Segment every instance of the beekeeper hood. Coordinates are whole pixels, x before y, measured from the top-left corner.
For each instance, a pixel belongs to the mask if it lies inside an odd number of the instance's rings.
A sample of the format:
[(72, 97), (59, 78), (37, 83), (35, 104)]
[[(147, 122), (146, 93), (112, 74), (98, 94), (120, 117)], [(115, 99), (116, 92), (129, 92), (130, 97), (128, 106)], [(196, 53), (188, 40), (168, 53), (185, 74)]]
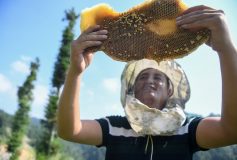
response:
[[(159, 62), (159, 63), (153, 60), (143, 59), (141, 60), (128, 62), (123, 71), (121, 78), (121, 102), (125, 110), (126, 116), (133, 130), (139, 134), (144, 135), (170, 135), (174, 134), (177, 130), (184, 122), (186, 118), (184, 113), (185, 103), (189, 100), (190, 96), (190, 88), (189, 83), (185, 74), (183, 70), (180, 65), (176, 62), (172, 60), (163, 61)], [(169, 79), (172, 83), (173, 87), (173, 95), (168, 99), (165, 107), (161, 110), (147, 106), (135, 98), (133, 89), (137, 76), (144, 70), (150, 68), (156, 69), (164, 73)]]

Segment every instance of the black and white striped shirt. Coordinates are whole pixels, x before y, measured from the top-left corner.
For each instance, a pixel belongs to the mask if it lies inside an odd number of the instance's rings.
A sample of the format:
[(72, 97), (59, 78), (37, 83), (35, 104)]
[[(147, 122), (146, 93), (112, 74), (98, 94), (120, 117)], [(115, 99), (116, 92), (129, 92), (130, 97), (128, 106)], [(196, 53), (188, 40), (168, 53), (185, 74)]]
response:
[(140, 136), (134, 132), (128, 122), (126, 117), (116, 116), (111, 116), (97, 120), (101, 126), (103, 134), (103, 141), (101, 146), (106, 146), (106, 156), (105, 160), (151, 160), (151, 158), (154, 160), (191, 160), (193, 153), (200, 150), (204, 150), (199, 147), (196, 142), (196, 130), (198, 124), (202, 118), (199, 117), (191, 119), (187, 119), (183, 125), (174, 135), (170, 136)]

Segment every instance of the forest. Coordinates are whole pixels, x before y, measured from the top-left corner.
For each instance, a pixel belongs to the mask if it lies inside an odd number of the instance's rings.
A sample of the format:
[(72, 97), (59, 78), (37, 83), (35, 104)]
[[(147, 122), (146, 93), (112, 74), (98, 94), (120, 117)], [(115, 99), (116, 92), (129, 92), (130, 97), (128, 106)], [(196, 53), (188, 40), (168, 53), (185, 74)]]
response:
[[(59, 139), (60, 144), (61, 146), (57, 154), (51, 155), (49, 159), (56, 160), (103, 160), (105, 153), (105, 148), (98, 148), (93, 146), (83, 145), (66, 141)], [(27, 154), (22, 154), (19, 159), (23, 160), (32, 158), (33, 159), (43, 159), (46, 157), (41, 157), (36, 158), (37, 146), (40, 145), (40, 140), (43, 136), (43, 132), (40, 123), (41, 119), (31, 118), (27, 133), (24, 140), (22, 150), (26, 150)], [(237, 145), (233, 145), (231, 146), (214, 149), (209, 150), (204, 152), (197, 152), (194, 156), (194, 160), (237, 160)], [(0, 111), (0, 160), (5, 160), (9, 159), (9, 153), (3, 150), (5, 146), (6, 148), (6, 143), (11, 133), (11, 127), (13, 120), (13, 116), (8, 114), (1, 110)], [(193, 113), (191, 116), (195, 116)], [(213, 114), (209, 116), (214, 116)]]

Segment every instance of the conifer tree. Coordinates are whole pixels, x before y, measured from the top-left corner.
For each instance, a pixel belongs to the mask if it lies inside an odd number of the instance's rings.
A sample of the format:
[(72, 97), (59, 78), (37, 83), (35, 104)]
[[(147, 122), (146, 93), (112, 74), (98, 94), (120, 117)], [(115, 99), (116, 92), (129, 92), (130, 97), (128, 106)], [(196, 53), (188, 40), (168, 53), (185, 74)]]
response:
[(72, 41), (74, 37), (73, 30), (73, 28), (76, 22), (76, 20), (79, 16), (75, 13), (74, 9), (72, 9), (68, 11), (65, 11), (66, 16), (67, 17), (62, 20), (68, 20), (69, 22), (68, 26), (67, 26), (63, 32), (63, 37), (61, 42), (61, 46), (59, 50), (59, 55), (58, 53), (57, 59), (55, 63), (52, 80), (52, 88), (49, 96), (49, 100), (45, 111), (45, 118), (42, 122), (42, 125), (44, 129), (44, 134), (41, 140), (40, 144), (37, 149), (38, 153), (38, 155), (42, 156), (42, 155), (46, 156), (53, 155), (59, 152), (60, 147), (60, 143), (57, 137), (56, 132), (56, 121), (57, 103), (59, 96), (59, 91), (63, 84), (65, 79), (66, 72), (68, 68), (70, 60), (70, 46)]
[(67, 17), (62, 20), (67, 20), (69, 21), (69, 25), (66, 28), (63, 33), (63, 38), (61, 42), (62, 44), (59, 50), (59, 53), (57, 57), (57, 61), (55, 63), (54, 71), (52, 79), (52, 85), (55, 89), (56, 87), (57, 94), (59, 94), (59, 90), (64, 83), (66, 75), (66, 71), (67, 71), (69, 65), (70, 55), (70, 45), (74, 37), (73, 30), (73, 28), (76, 22), (76, 20), (79, 16), (75, 13), (74, 9), (72, 9), (68, 11), (65, 11), (66, 16)]
[(18, 97), (18, 101), (19, 107), (14, 116), (13, 120), (12, 129), (12, 133), (8, 143), (8, 151), (12, 153), (11, 159), (17, 159), (19, 150), (18, 150), (22, 143), (22, 141), (24, 137), (27, 133), (27, 128), (29, 124), (29, 113), (33, 99), (33, 92), (34, 86), (33, 82), (35, 81), (37, 77), (37, 73), (39, 66), (39, 60), (37, 57), (36, 61), (31, 63), (30, 69), (30, 73), (21, 87), (20, 86), (17, 93)]

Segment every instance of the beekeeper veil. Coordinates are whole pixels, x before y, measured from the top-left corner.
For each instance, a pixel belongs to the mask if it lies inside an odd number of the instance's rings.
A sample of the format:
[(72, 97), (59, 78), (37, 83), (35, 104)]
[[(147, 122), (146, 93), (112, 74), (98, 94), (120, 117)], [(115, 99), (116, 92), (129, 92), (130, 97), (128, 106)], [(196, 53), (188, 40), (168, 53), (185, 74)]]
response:
[[(184, 113), (185, 103), (189, 100), (190, 96), (190, 88), (188, 80), (183, 70), (180, 65), (176, 62), (172, 60), (168, 60), (159, 62), (159, 63), (154, 60), (143, 59), (141, 60), (128, 62), (123, 71), (121, 78), (121, 102), (125, 110), (125, 113), (130, 124), (134, 131), (142, 135), (170, 135), (174, 134), (177, 130), (184, 122), (186, 118)], [(156, 69), (164, 73), (168, 77), (172, 84), (173, 88), (173, 95), (168, 99), (165, 107), (161, 110), (147, 106), (135, 98), (133, 89), (137, 76), (144, 70), (150, 68)]]

